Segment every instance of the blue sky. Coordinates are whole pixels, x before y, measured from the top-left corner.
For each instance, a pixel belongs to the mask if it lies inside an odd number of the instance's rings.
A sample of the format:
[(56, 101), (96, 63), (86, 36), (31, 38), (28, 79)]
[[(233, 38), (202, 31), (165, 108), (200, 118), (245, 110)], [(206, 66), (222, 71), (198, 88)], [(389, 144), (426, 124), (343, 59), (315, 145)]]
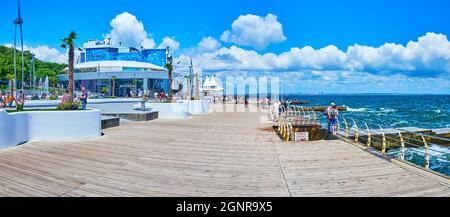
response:
[[(385, 0), (369, 1), (344, 0), (340, 1), (276, 1), (272, 0), (220, 1), (193, 0), (189, 1), (171, 0), (168, 5), (166, 1), (122, 0), (111, 1), (95, 0), (62, 1), (52, 0), (22, 0), (25, 43), (29, 49), (42, 53), (40, 59), (61, 61), (65, 54), (59, 47), (59, 39), (67, 35), (70, 30), (76, 30), (80, 36), (79, 44), (88, 39), (101, 39), (105, 35), (112, 35), (127, 43), (155, 47), (168, 45), (177, 48), (175, 54), (182, 62), (191, 57), (205, 72), (225, 75), (231, 71), (252, 72), (285, 78), (288, 92), (322, 91), (327, 92), (417, 92), (450, 93), (449, 77), (450, 73), (450, 52), (447, 48), (447, 37), (450, 33), (449, 2), (444, 0), (408, 1), (404, 0), (390, 1)], [(12, 44), (14, 27), (12, 21), (16, 15), (16, 1), (10, 0), (2, 3), (0, 18), (0, 44)], [(126, 25), (134, 22), (131, 36)], [(143, 31), (138, 32), (139, 23), (143, 23)], [(112, 22), (116, 17), (116, 23), (113, 27)], [(410, 40), (415, 43), (408, 47)], [(393, 43), (387, 47), (384, 43)], [(124, 12), (131, 16), (124, 16)]]

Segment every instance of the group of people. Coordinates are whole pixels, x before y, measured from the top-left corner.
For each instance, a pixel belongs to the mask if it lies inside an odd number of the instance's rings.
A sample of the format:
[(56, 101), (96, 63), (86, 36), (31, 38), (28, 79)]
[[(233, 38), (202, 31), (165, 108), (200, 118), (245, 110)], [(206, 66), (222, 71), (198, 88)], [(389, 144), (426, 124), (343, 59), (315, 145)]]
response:
[(338, 125), (338, 121), (339, 113), (337, 105), (335, 103), (331, 103), (329, 107), (326, 108), (324, 112), (324, 116), (326, 117), (328, 125), (328, 131), (334, 135), (336, 136), (338, 132), (337, 131)]
[(158, 102), (162, 102), (167, 100), (169, 96), (168, 95), (168, 94), (163, 91), (161, 92), (156, 91), (154, 94), (154, 99)]
[(22, 90), (20, 90), (19, 93), (14, 96), (14, 94), (8, 91), (6, 95), (3, 95), (2, 91), (0, 91), (0, 107), (5, 108), (12, 108), (14, 103), (17, 110), (23, 110), (23, 107), (25, 103), (25, 98), (24, 94)]

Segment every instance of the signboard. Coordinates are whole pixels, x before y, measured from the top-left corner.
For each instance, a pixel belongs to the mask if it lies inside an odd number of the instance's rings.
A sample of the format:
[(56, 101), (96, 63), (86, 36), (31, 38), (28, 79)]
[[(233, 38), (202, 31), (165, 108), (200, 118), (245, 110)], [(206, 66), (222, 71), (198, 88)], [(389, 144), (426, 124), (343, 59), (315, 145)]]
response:
[(295, 141), (309, 141), (309, 133), (307, 132), (295, 132)]

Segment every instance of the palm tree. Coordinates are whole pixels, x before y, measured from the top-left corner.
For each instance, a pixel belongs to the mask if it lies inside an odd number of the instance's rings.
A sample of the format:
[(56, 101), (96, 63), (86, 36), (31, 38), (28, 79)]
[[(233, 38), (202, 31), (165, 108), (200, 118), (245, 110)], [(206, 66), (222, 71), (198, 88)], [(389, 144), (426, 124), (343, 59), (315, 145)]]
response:
[(69, 68), (68, 77), (68, 81), (69, 101), (73, 103), (74, 93), (74, 53), (75, 45), (76, 47), (75, 41), (78, 37), (75, 31), (71, 31), (67, 38), (65, 38), (61, 39), (61, 47), (65, 49), (69, 48), (68, 56), (69, 54), (68, 65), (68, 70)]
[(112, 82), (112, 97), (115, 97), (115, 83), (117, 79), (117, 77), (116, 76), (112, 76), (111, 78)]
[(168, 71), (169, 87), (169, 102), (172, 102), (173, 95), (172, 86), (173, 81), (172, 76), (173, 70), (173, 66), (171, 62), (170, 62), (166, 64), (165, 67)]

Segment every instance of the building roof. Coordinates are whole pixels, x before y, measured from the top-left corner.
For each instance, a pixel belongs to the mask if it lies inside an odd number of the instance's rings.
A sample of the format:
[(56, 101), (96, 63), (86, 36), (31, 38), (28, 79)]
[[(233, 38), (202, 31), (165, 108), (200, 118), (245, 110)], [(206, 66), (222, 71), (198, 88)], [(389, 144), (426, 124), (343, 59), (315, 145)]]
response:
[[(75, 64), (74, 66), (76, 70), (85, 69), (101, 69), (97, 71), (106, 71), (110, 69), (125, 68), (138, 68), (147, 69), (153, 71), (167, 71), (166, 69), (149, 63), (144, 62), (130, 61), (121, 61), (115, 60), (113, 61), (96, 61), (81, 63)], [(62, 71), (67, 72), (68, 72), (68, 68), (66, 68)]]

